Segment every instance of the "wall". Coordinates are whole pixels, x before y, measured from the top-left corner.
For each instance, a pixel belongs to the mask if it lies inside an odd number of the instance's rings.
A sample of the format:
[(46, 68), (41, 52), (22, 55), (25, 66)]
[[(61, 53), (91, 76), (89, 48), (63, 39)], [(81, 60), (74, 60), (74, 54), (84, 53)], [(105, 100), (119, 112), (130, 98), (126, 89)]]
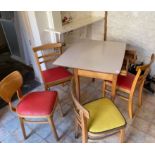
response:
[[(97, 40), (103, 40), (104, 26), (104, 22), (103, 20), (92, 24), (75, 30), (64, 34), (64, 39), (66, 43), (70, 44), (74, 42), (79, 39), (83, 39), (85, 38)], [(62, 19), (65, 16), (69, 17), (69, 16), (73, 17), (71, 18), (76, 21), (76, 20), (80, 20), (88, 17), (95, 16), (100, 16), (104, 17), (104, 11), (62, 11), (61, 13)]]
[[(137, 51), (138, 56), (138, 60), (141, 61), (148, 62), (150, 59), (151, 53), (155, 53), (155, 12), (108, 12), (108, 40), (116, 40), (123, 41), (127, 43), (128, 47), (135, 48)], [(155, 62), (152, 66), (152, 74), (155, 74)]]
[(42, 44), (51, 42), (51, 36), (49, 32), (44, 31), (45, 29), (49, 27), (48, 19), (47, 14), (47, 12), (43, 11), (36, 11), (35, 14), (38, 27), (39, 31), (40, 37)]
[[(50, 26), (50, 25), (52, 21), (53, 12), (50, 12), (50, 13), (46, 11), (36, 11), (35, 14), (36, 19), (38, 27), (39, 33), (40, 34), (41, 44), (51, 43), (56, 42), (56, 38), (54, 33), (46, 31), (44, 30), (51, 27)], [(49, 62), (45, 64), (41, 64), (43, 65), (41, 66), (43, 70), (47, 68), (51, 68), (52, 65), (53, 67), (53, 63), (51, 62)], [(49, 18), (51, 19), (49, 22)], [(41, 52), (40, 54), (42, 55)]]

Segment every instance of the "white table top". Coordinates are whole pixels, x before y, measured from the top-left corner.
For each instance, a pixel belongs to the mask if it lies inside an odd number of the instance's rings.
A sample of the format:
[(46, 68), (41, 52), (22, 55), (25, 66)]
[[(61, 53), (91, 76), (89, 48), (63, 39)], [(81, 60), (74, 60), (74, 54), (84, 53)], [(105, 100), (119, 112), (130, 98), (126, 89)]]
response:
[(66, 51), (52, 64), (56, 65), (68, 67), (94, 71), (108, 73), (118, 74), (120, 73), (123, 62), (126, 46), (126, 44), (122, 42), (105, 41), (87, 40), (82, 40), (70, 45)]

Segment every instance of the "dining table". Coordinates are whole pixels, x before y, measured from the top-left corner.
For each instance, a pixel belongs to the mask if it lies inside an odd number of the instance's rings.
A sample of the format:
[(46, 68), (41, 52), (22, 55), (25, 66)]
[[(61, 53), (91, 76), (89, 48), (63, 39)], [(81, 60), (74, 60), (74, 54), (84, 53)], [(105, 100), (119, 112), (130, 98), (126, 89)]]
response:
[(80, 76), (98, 79), (106, 80), (113, 79), (112, 84), (113, 89), (112, 90), (112, 99), (115, 99), (117, 78), (121, 71), (122, 66), (125, 54), (126, 47), (126, 43), (125, 42), (115, 41), (92, 40), (86, 39), (82, 39), (80, 40), (79, 40), (74, 43), (70, 44), (61, 56), (60, 56), (55, 60), (53, 64), (66, 67), (73, 68), (75, 81), (77, 99), (80, 100), (80, 83), (79, 78)]

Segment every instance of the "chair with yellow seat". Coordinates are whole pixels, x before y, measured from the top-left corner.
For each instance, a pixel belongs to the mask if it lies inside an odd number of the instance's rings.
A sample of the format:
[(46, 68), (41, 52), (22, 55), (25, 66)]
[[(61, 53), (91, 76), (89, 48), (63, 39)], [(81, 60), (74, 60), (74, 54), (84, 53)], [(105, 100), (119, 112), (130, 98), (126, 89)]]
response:
[[(133, 98), (135, 90), (137, 86), (139, 87), (138, 96), (138, 104), (140, 108), (142, 104), (142, 92), (145, 80), (150, 70), (150, 67), (153, 62), (155, 57), (152, 53), (150, 62), (148, 64), (141, 66), (136, 67), (137, 73), (138, 74), (134, 75), (130, 73), (129, 73), (125, 76), (119, 75), (117, 81), (116, 91), (118, 96), (128, 101), (128, 109), (129, 117), (132, 118), (133, 118)], [(105, 95), (105, 93), (111, 91), (108, 88), (109, 85), (111, 88), (111, 83), (109, 81), (105, 81), (104, 84), (103, 95)], [(119, 93), (122, 92), (128, 95), (128, 97), (122, 94)]]
[(88, 138), (91, 139), (99, 139), (111, 134), (118, 133), (119, 131), (120, 135), (120, 142), (124, 142), (125, 130), (126, 122), (124, 118), (115, 105), (111, 99), (105, 98), (101, 98), (85, 104), (83, 105), (78, 101), (76, 96), (74, 84), (74, 80), (72, 80), (71, 85), (72, 85), (71, 90), (71, 94), (73, 101), (74, 105), (75, 117), (75, 138), (76, 136), (77, 138), (79, 129), (81, 129), (82, 139), (82, 141), (83, 143), (88, 142)]

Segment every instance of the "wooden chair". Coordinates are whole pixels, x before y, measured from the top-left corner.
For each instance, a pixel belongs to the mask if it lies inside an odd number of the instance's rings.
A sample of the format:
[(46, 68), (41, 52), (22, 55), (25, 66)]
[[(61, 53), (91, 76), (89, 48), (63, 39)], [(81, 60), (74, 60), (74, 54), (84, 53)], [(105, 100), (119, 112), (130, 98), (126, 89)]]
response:
[[(53, 120), (53, 116), (55, 108), (58, 102), (58, 95), (56, 91), (47, 91), (33, 92), (26, 94), (28, 95), (22, 96), (22, 94), (20, 88), (21, 88), (23, 81), (21, 74), (18, 71), (14, 71), (7, 76), (1, 81), (0, 82), (0, 97), (9, 104), (11, 111), (16, 112), (19, 118), (22, 131), (25, 140), (26, 138), (26, 134), (24, 126), (24, 122), (31, 123), (38, 123), (42, 124), (49, 123), (50, 127), (53, 132), (56, 139), (57, 140), (58, 140), (58, 136), (56, 130)], [(18, 106), (14, 107), (11, 101), (13, 96), (15, 95), (16, 92), (19, 100)], [(38, 118), (42, 119), (43, 118), (47, 119), (47, 121), (35, 121), (29, 120), (29, 118), (33, 119), (34, 118), (38, 119)], [(59, 107), (60, 109), (61, 111), (61, 107)], [(62, 115), (62, 110), (61, 113)]]
[(128, 72), (129, 67), (131, 64), (135, 64), (136, 58), (137, 60), (136, 50), (132, 49), (128, 49), (125, 51), (125, 55), (122, 67), (120, 74), (121, 75), (122, 75), (126, 76)]
[(115, 105), (111, 100), (107, 98), (103, 98), (95, 100), (91, 102), (84, 104), (86, 105), (81, 105), (76, 96), (74, 84), (74, 80), (72, 80), (71, 90), (71, 94), (73, 101), (74, 105), (75, 117), (75, 136), (77, 139), (78, 135), (79, 128), (81, 129), (82, 137), (82, 142), (84, 143), (88, 141), (88, 138), (93, 139), (98, 139), (102, 138), (108, 134), (108, 135), (120, 132), (120, 142), (122, 142), (124, 141), (125, 131), (126, 122), (124, 118)]
[[(42, 70), (41, 65), (47, 63), (53, 62), (56, 58), (62, 54), (62, 44), (60, 43), (49, 43), (51, 44), (46, 44), (39, 46), (33, 48), (34, 53), (35, 55), (36, 61), (38, 65), (42, 78), (44, 84), (45, 90), (47, 90), (51, 87), (55, 85), (64, 83), (70, 80), (71, 80), (72, 75), (67, 69), (63, 67), (59, 67), (59, 66), (44, 70)], [(41, 52), (40, 56), (39, 53), (39, 52)]]
[[(150, 67), (154, 60), (154, 54), (152, 54), (150, 63), (142, 66), (138, 66), (136, 70), (137, 70), (137, 74), (135, 75), (128, 73), (127, 76), (118, 75), (120, 76), (118, 76), (116, 90), (117, 88), (117, 95), (124, 99), (128, 101), (128, 109), (129, 117), (132, 118), (133, 116), (133, 98), (136, 87), (137, 86), (139, 87), (138, 102), (139, 107), (141, 107), (142, 103), (142, 92), (145, 80), (150, 70)], [(110, 86), (111, 88), (111, 83), (107, 81), (105, 81), (104, 84), (104, 94), (103, 94), (104, 96), (106, 92), (109, 92), (109, 89), (108, 91), (107, 86)], [(127, 93), (128, 97), (126, 97), (121, 94), (118, 93), (120, 92)]]

